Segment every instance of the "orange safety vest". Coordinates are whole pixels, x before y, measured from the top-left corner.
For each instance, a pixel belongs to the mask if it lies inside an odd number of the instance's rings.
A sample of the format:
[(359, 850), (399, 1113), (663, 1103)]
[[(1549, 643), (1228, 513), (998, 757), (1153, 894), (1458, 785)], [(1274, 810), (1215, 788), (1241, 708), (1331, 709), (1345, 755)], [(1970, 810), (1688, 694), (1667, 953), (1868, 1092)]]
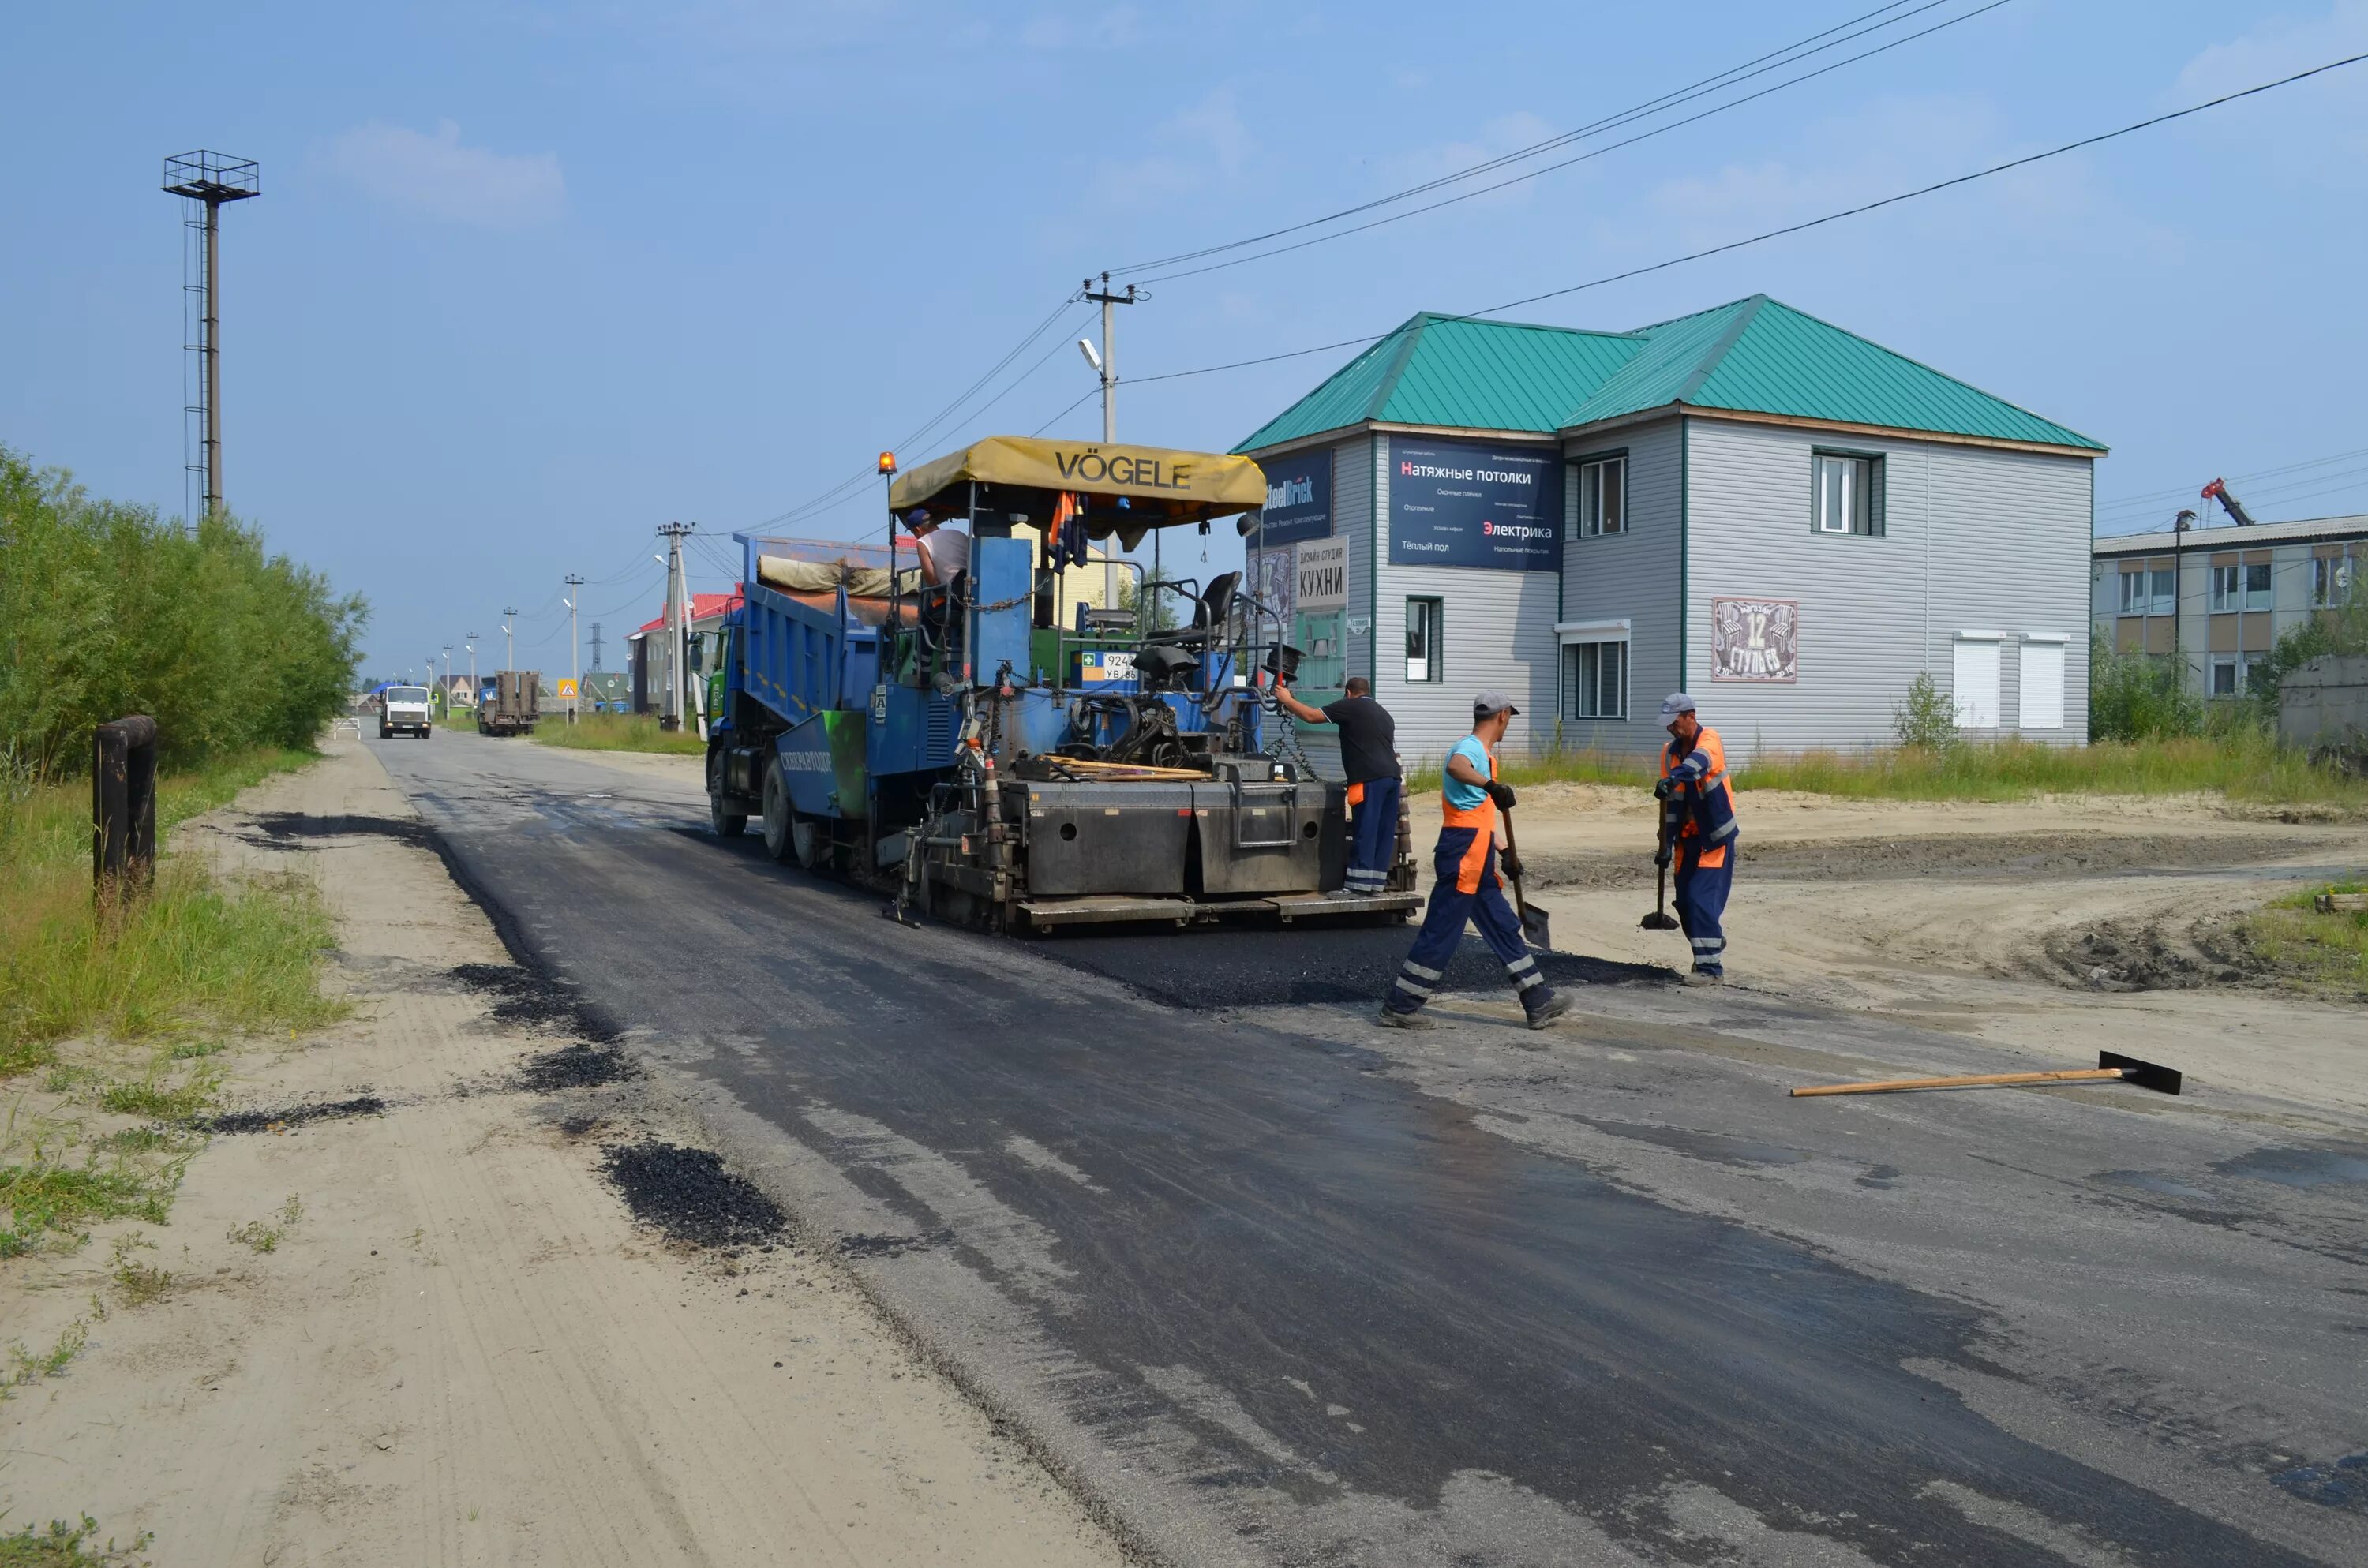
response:
[[(1442, 786), (1443, 830), (1470, 827), (1478, 830), (1457, 865), (1456, 888), (1466, 894), (1478, 892), (1483, 868), (1492, 846), (1498, 810), (1493, 798), (1484, 795), (1478, 806), (1460, 807), (1453, 804)], [(1488, 754), (1488, 778), (1493, 781), (1497, 776), (1497, 760), (1492, 750)]]
[[(1725, 865), (1736, 822), (1722, 741), (1714, 730), (1702, 726), (1691, 749), (1704, 753), (1712, 763), (1709, 770), (1693, 786), (1715, 825), (1712, 832), (1716, 843), (1698, 853), (1697, 865), (1712, 869)], [(1677, 835), (1679, 841), (1696, 837), (1702, 831), (1694, 812), (1681, 812)], [(1661, 777), (1668, 778), (1677, 766), (1667, 744), (1661, 750)]]

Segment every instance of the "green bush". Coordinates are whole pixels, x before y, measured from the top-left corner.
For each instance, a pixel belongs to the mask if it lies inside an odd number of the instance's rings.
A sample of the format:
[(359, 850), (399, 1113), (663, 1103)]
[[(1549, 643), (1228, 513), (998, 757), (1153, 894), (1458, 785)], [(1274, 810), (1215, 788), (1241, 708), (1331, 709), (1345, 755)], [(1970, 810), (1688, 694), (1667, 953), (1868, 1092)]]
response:
[(153, 508), (93, 499), (63, 471), (36, 471), (23, 457), (0, 447), (0, 738), (19, 767), (45, 778), (75, 773), (86, 766), (93, 725), (133, 712), (153, 715), (159, 724), (161, 760), (170, 766), (199, 766), (259, 747), (307, 747), (347, 699), (366, 608), (359, 596), (336, 597), (320, 574), (265, 551), (259, 532), (217, 513), (189, 531), (159, 518)]
[(2194, 737), (2204, 733), (2205, 717), (2202, 698), (2180, 679), (2176, 659), (2114, 652), (2100, 635), (2091, 641), (2089, 737), (2092, 742), (2132, 743)]
[(1893, 710), (1894, 734), (1900, 747), (1942, 753), (1955, 747), (1961, 741), (1952, 699), (1941, 691), (1929, 672), (1917, 675), (1901, 703)]

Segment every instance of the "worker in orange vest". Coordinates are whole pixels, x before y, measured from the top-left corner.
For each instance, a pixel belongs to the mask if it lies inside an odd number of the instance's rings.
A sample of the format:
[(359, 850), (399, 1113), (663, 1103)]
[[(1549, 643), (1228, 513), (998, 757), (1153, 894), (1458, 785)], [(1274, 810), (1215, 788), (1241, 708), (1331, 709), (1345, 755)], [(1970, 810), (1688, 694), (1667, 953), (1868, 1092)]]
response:
[(1694, 699), (1681, 691), (1665, 699), (1659, 715), (1671, 739), (1662, 753), (1660, 777), (1653, 790), (1663, 813), (1664, 825), (1656, 862), (1666, 869), (1675, 857), (1674, 900), (1679, 923), (1692, 946), (1693, 964), (1685, 983), (1710, 986), (1723, 983), (1725, 945), (1722, 921), (1730, 889), (1739, 829), (1723, 746), (1717, 733), (1699, 723)]
[(1518, 992), (1531, 1029), (1543, 1028), (1570, 1010), (1573, 1002), (1549, 986), (1528, 949), (1519, 919), (1504, 897), (1498, 866), (1501, 858), (1518, 876), (1520, 866), (1508, 846), (1499, 813), (1515, 806), (1513, 789), (1497, 779), (1495, 750), (1518, 710), (1501, 691), (1483, 690), (1474, 701), (1474, 730), (1449, 753), (1442, 785), (1442, 827), (1434, 853), (1435, 881), (1422, 926), (1378, 1014), (1378, 1023), (1392, 1028), (1429, 1028), (1433, 1021), (1420, 1012), (1460, 948), (1467, 924), (1474, 924)]

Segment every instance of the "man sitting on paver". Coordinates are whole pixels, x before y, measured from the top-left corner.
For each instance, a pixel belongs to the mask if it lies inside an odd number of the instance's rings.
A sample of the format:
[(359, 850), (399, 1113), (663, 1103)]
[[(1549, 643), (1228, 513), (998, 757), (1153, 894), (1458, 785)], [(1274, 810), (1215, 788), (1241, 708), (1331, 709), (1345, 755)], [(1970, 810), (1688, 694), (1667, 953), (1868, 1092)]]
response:
[[(1495, 749), (1518, 710), (1501, 692), (1485, 690), (1474, 699), (1474, 731), (1457, 744), (1447, 759), (1442, 796), (1443, 825), (1434, 854), (1435, 882), (1421, 929), (1379, 1012), (1378, 1021), (1388, 1028), (1430, 1027), (1420, 1011), (1459, 949), (1467, 923), (1476, 924), (1490, 949), (1504, 965), (1523, 1003), (1530, 1028), (1542, 1028), (1569, 1010), (1572, 1003), (1547, 985), (1525, 943), (1519, 919), (1504, 897), (1498, 866), (1504, 833), (1498, 812), (1510, 809), (1517, 800), (1511, 788), (1497, 780)], [(1509, 848), (1501, 852), (1515, 875), (1520, 869)]]

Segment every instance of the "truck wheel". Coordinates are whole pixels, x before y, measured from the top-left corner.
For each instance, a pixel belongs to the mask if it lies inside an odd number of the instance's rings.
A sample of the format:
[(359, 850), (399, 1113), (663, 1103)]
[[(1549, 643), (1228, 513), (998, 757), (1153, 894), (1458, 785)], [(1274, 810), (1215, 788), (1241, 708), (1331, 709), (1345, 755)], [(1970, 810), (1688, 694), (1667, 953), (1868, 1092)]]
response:
[(818, 821), (812, 816), (792, 812), (791, 833), (792, 857), (801, 869), (810, 871), (820, 869), (827, 853), (828, 842)]
[(393, 731), (390, 725), (382, 723), (380, 729), (380, 739), (384, 740), (392, 738)]
[(711, 802), (711, 827), (719, 837), (730, 838), (743, 835), (748, 817), (744, 811), (727, 810), (724, 804), (723, 753), (719, 746), (709, 753), (707, 780)]
[(762, 835), (768, 854), (777, 861), (789, 859), (793, 852), (791, 825), (793, 814), (777, 756), (768, 756), (766, 764), (762, 794)]

